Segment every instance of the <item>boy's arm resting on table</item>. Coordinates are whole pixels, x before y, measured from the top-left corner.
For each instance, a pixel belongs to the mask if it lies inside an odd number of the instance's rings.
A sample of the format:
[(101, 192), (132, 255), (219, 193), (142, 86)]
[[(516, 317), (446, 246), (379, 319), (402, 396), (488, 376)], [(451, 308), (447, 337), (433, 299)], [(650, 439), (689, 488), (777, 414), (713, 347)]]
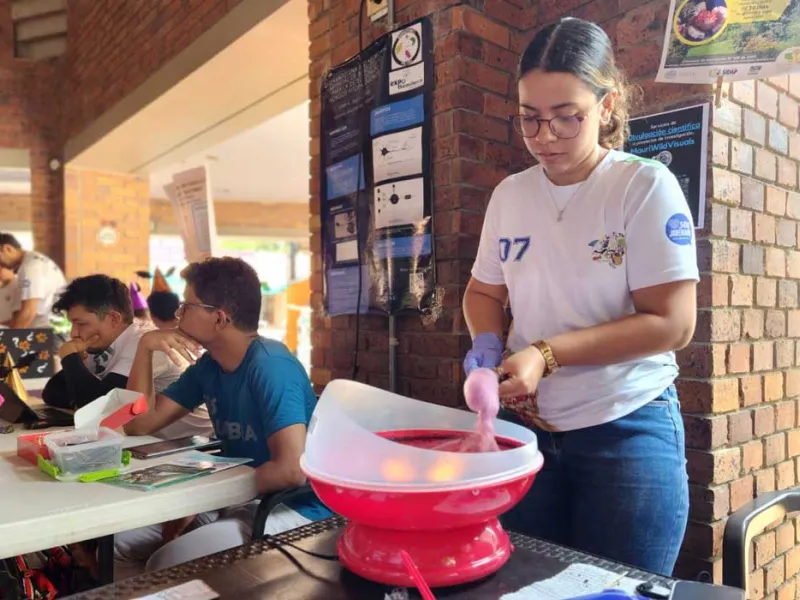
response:
[(260, 495), (268, 494), (302, 485), (307, 481), (300, 467), (300, 459), (304, 450), (306, 434), (306, 425), (298, 423), (286, 427), (274, 433), (266, 440), (270, 453), (271, 459), (256, 468), (257, 488)]
[[(158, 431), (178, 420), (191, 411), (183, 406), (183, 398), (189, 398), (194, 387), (193, 375), (190, 368), (173, 384), (166, 390), (167, 394), (155, 393), (153, 378), (153, 351), (146, 346), (140, 343), (136, 353), (126, 389), (139, 392), (146, 396), (148, 404), (148, 411), (134, 419), (124, 426), (125, 433), (129, 435), (147, 435)], [(198, 404), (202, 400), (198, 397)]]

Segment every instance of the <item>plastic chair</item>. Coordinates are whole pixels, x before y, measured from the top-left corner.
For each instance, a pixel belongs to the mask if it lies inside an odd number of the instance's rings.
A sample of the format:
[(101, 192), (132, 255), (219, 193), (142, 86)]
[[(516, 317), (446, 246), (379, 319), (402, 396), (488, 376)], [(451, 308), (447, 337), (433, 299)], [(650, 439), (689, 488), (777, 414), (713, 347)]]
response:
[(306, 483), (304, 485), (280, 491), (262, 496), (254, 519), (251, 540), (258, 541), (264, 537), (264, 531), (267, 519), (272, 511), (280, 504), (285, 504), (295, 499), (310, 494), (314, 494), (310, 484)]
[(788, 490), (763, 494), (739, 509), (730, 516), (725, 527), (723, 541), (723, 584), (747, 591), (750, 573), (750, 560), (753, 538), (761, 533), (771, 524), (783, 519), (791, 513), (800, 511), (800, 490)]

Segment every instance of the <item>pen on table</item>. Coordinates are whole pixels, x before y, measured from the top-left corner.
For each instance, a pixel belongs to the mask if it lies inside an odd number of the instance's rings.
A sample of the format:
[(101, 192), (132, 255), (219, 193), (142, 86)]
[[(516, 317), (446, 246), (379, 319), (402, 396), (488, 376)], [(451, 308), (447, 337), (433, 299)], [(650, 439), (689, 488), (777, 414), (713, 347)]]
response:
[(630, 571), (626, 571), (618, 575), (618, 577), (613, 580), (608, 584), (606, 585), (607, 589), (613, 589), (615, 585), (616, 586), (621, 583), (624, 578), (628, 575)]

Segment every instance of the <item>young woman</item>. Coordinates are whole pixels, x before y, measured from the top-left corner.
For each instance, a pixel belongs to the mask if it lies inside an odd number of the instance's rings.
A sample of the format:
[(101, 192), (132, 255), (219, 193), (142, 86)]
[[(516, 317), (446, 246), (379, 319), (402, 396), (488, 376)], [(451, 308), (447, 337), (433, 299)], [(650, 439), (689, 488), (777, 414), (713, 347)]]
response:
[[(673, 381), (679, 373), (673, 352), (689, 343), (695, 328), (697, 269), (692, 217), (679, 184), (666, 167), (613, 149), (622, 145), (627, 122), (626, 85), (614, 59), (610, 41), (599, 25), (570, 17), (540, 31), (525, 51), (519, 66), (519, 111), (511, 120), (539, 165), (507, 178), (495, 189), (486, 213), (478, 254), (464, 299), (464, 312), (474, 343), (465, 360), (465, 369), (499, 366), (505, 380), (499, 385), (504, 407), (535, 431), (546, 462), (527, 497), (504, 518), (508, 528), (660, 573), (671, 573), (687, 526), (688, 498), (683, 426)], [(513, 315), (505, 359), (501, 340), (507, 304)]]

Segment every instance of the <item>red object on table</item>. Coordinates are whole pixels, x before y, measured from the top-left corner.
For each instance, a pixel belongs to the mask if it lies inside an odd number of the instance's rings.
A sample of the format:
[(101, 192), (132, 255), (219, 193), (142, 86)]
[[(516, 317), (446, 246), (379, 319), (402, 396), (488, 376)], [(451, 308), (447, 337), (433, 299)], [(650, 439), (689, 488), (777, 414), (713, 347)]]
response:
[(47, 431), (20, 435), (17, 439), (17, 456), (37, 466), (38, 456), (40, 455), (47, 460), (51, 459), (48, 447), (44, 443), (44, 438), (49, 434), (66, 430)]
[(146, 396), (142, 395), (131, 403), (126, 404), (121, 408), (104, 419), (100, 422), (100, 426), (114, 430), (126, 424), (135, 417), (148, 411)]
[[(337, 543), (339, 558), (347, 569), (367, 579), (390, 585), (408, 587), (417, 585), (402, 560), (401, 551), (406, 551), (427, 584), (432, 587), (452, 586), (477, 580), (496, 572), (509, 559), (512, 548), (509, 538), (497, 518), (520, 501), (527, 492), (541, 466), (541, 462), (528, 472), (502, 482), (438, 491), (399, 491), (371, 490), (366, 486), (334, 484), (309, 476), (309, 482), (320, 500), (333, 511), (347, 518), (348, 522)], [(426, 448), (433, 448), (441, 444), (442, 437), (452, 437), (452, 431), (414, 431), (386, 431), (378, 435), (403, 443)], [(521, 442), (496, 436), (500, 450), (523, 446)], [(431, 439), (420, 439), (426, 433)]]

